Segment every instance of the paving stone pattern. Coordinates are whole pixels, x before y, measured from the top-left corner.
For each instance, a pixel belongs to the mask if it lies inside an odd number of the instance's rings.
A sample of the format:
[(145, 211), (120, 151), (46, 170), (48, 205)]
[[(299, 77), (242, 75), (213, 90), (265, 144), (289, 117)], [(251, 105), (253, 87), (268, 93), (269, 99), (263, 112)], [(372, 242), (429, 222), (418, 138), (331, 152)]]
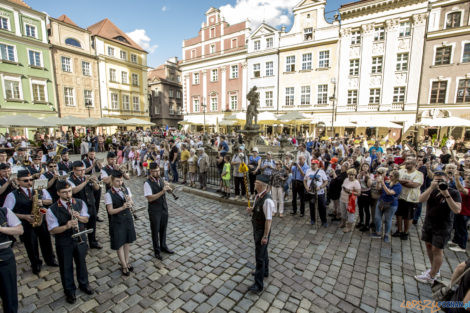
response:
[[(121, 276), (116, 253), (110, 249), (107, 220), (103, 204), (99, 214), (106, 221), (98, 224), (98, 238), (105, 249), (88, 251), (87, 261), (90, 283), (97, 293), (91, 297), (77, 290), (77, 303), (71, 306), (65, 301), (58, 268), (44, 266), (39, 278), (32, 274), (23, 245), (18, 243), (14, 249), (18, 266), (20, 312), (162, 312), (327, 312), (406, 312), (400, 306), (403, 300), (430, 299), (431, 293), (430, 287), (416, 282), (412, 276), (429, 267), (424, 245), (418, 238), (417, 228), (413, 226), (410, 240), (404, 241), (393, 238), (390, 245), (357, 231), (346, 235), (334, 224), (317, 230), (309, 225), (307, 217), (287, 217), (274, 219), (270, 245), (270, 277), (265, 280), (265, 290), (260, 296), (247, 293), (247, 288), (253, 281), (251, 274), (254, 265), (254, 248), (250, 218), (243, 208), (181, 192), (178, 202), (168, 197), (170, 214), (168, 236), (169, 247), (175, 250), (175, 255), (164, 255), (163, 261), (156, 260), (153, 256), (149, 225), (146, 208), (137, 212), (139, 218), (135, 223), (138, 240), (132, 245), (132, 262), (136, 271), (128, 277)], [(466, 254), (457, 254), (447, 249), (441, 274), (448, 279), (456, 265), (467, 258)], [(146, 206), (143, 195), (143, 178), (136, 178), (127, 183), (135, 197), (136, 207)]]

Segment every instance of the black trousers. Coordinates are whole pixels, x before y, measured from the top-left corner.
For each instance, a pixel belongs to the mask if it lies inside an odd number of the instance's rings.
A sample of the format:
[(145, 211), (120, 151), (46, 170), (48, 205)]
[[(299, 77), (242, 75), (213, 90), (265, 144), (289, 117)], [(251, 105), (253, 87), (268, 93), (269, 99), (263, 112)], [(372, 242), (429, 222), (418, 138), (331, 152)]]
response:
[(299, 196), (300, 200), (300, 213), (303, 214), (305, 213), (305, 189), (302, 181), (297, 180), (293, 180), (292, 183), (292, 201), (293, 213), (295, 214), (297, 211), (297, 195)]
[(74, 280), (74, 269), (73, 264), (75, 261), (76, 274), (79, 287), (85, 287), (89, 285), (86, 263), (86, 258), (88, 247), (86, 243), (87, 242), (79, 243), (76, 241), (69, 245), (56, 245), (56, 249), (58, 257), (58, 264), (59, 262), (61, 280), (64, 291), (66, 295), (75, 295), (76, 287)]
[(264, 285), (263, 286), (263, 281), (265, 275), (266, 277), (269, 273), (269, 263), (268, 248), (270, 233), (268, 236), (268, 243), (264, 245), (261, 244), (261, 241), (264, 234), (264, 225), (260, 226), (253, 224), (254, 235), (255, 249), (255, 256), (256, 264), (255, 273), (254, 277), (256, 286), (262, 289)]
[(51, 264), (55, 262), (55, 256), (53, 251), (51, 239), (50, 234), (47, 229), (47, 224), (44, 220), (40, 226), (33, 228), (29, 222), (24, 222), (23, 225), (24, 230), (23, 237), (24, 244), (27, 252), (28, 257), (31, 263), (33, 269), (37, 269), (43, 264), (39, 256), (39, 245), (46, 264)]
[(95, 199), (96, 216), (98, 215), (100, 203), (101, 197), (101, 188), (97, 190), (93, 190), (93, 192)]
[(256, 174), (254, 174), (251, 172), (249, 172), (249, 183), (250, 193), (252, 196), (255, 192), (254, 187), (256, 178)]
[(241, 195), (244, 196), (245, 196), (246, 192), (245, 188), (244, 179), (243, 177), (234, 177), (235, 193), (236, 196), (240, 195), (240, 188), (241, 190)]
[(369, 193), (361, 194), (358, 198), (358, 202), (360, 223), (369, 226), (370, 222), (370, 214), (371, 200), (370, 191)]
[(5, 261), (0, 261), (0, 298), (2, 299), (3, 311), (5, 313), (16, 313), (18, 310), (17, 280), (16, 262), (14, 256)]
[(161, 253), (161, 249), (167, 249), (166, 240), (166, 236), (168, 221), (168, 212), (162, 210), (148, 209), (150, 224), (151, 227), (152, 241), (155, 255)]
[(88, 236), (89, 243), (90, 245), (96, 243), (97, 243), (96, 236), (96, 230), (97, 214), (97, 210), (95, 209), (94, 202), (92, 206), (87, 204), (88, 208), (89, 219), (87, 225), (86, 223), (86, 228), (89, 229), (93, 229), (93, 232), (89, 233)]
[(311, 222), (315, 223), (315, 214), (316, 206), (318, 203), (318, 210), (321, 222), (323, 223), (327, 223), (326, 213), (325, 194), (320, 194), (322, 195), (309, 195), (309, 206), (310, 212)]
[(468, 236), (467, 225), (470, 218), (469, 216), (465, 216), (460, 214), (455, 214), (454, 217), (454, 225), (453, 223), (454, 231), (454, 236), (452, 241), (460, 246), (460, 248), (465, 249), (467, 244)]

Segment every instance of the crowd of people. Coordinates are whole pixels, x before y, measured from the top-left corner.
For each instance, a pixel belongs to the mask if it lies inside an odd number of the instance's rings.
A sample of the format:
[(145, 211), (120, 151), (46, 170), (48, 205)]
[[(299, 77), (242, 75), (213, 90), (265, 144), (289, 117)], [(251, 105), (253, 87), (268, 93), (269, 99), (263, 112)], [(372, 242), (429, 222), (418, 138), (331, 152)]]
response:
[[(18, 226), (23, 225), (23, 239), (34, 273), (39, 273), (42, 265), (38, 251), (40, 245), (46, 264), (61, 267), (61, 276), (66, 294), (71, 303), (74, 297), (73, 273), (68, 272), (73, 260), (65, 258), (71, 245), (78, 256), (77, 277), (81, 289), (91, 293), (83, 266), (86, 250), (59, 235), (76, 227), (80, 230), (88, 230), (88, 242), (91, 249), (102, 249), (95, 235), (102, 187), (100, 181), (106, 186), (105, 203), (109, 216), (117, 216), (110, 225), (111, 248), (116, 250), (123, 275), (129, 275), (133, 268), (129, 261), (129, 244), (135, 240), (129, 189), (124, 187), (124, 181), (132, 176), (148, 176), (143, 192), (148, 201), (154, 251), (157, 258), (162, 259), (160, 252), (173, 253), (166, 245), (166, 225), (168, 221), (168, 208), (163, 196), (170, 188), (165, 181), (207, 190), (210, 168), (216, 168), (217, 184), (214, 188), (225, 198), (254, 200), (255, 205), (248, 210), (254, 214), (253, 226), (255, 232), (257, 271), (253, 291), (262, 291), (262, 279), (268, 272), (267, 243), (271, 232), (261, 227), (262, 221), (286, 217), (287, 202), (291, 202), (289, 215), (304, 218), (307, 203), (311, 227), (340, 227), (344, 233), (358, 231), (388, 243), (392, 240), (409, 240), (411, 227), (417, 226), (422, 214), (421, 238), (425, 243), (431, 268), (415, 276), (416, 281), (432, 284), (439, 275), (446, 247), (456, 252), (465, 252), (468, 239), (467, 225), (470, 214), (470, 152), (458, 157), (454, 151), (455, 141), (440, 147), (429, 145), (423, 140), (417, 148), (404, 142), (392, 144), (381, 139), (371, 143), (363, 137), (323, 138), (288, 138), (287, 154), (267, 144), (260, 153), (260, 146), (246, 149), (242, 135), (188, 133), (181, 131), (135, 131), (119, 131), (110, 136), (88, 134), (80, 137), (79, 149), (81, 161), (70, 162), (69, 154), (73, 149), (75, 135), (70, 132), (56, 136), (35, 134), (36, 148), (32, 148), (24, 139), (1, 136), (0, 144), (0, 205), (6, 208), (6, 212), (0, 211), (0, 223), (3, 215), (10, 227), (8, 231), (0, 227), (0, 236), (20, 234)], [(31, 227), (32, 218), (27, 208), (32, 207), (30, 190), (34, 179), (47, 179), (47, 188), (42, 190), (40, 197), (41, 206), (48, 207), (45, 224), (39, 227)], [(57, 207), (66, 206), (72, 196), (82, 200), (69, 205), (77, 212), (63, 215)], [(52, 248), (49, 232), (56, 235), (56, 251), (58, 264)], [(107, 152), (106, 160), (96, 158), (96, 152)], [(3, 293), (3, 304), (8, 303), (9, 294)], [(76, 221), (70, 221), (71, 214), (77, 217)], [(77, 237), (86, 242), (85, 234)], [(16, 170), (16, 178), (12, 178), (11, 172)], [(133, 225), (124, 228), (118, 225)]]

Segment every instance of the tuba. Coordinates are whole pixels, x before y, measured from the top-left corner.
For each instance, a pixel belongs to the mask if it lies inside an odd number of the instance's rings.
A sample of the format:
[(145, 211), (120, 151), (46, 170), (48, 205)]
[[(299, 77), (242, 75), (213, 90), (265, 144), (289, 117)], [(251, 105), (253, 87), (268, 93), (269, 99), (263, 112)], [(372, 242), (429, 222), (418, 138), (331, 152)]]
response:
[(56, 153), (53, 158), (53, 160), (56, 164), (57, 163), (59, 162), (61, 158), (61, 154), (64, 149), (67, 149), (67, 147), (57, 142)]

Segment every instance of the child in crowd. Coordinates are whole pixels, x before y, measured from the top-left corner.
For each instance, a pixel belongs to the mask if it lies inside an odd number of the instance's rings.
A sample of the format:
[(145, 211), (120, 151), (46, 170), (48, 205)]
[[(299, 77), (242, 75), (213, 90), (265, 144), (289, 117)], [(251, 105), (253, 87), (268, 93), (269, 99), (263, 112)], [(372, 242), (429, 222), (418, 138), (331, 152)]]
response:
[(225, 155), (223, 168), (221, 176), (223, 184), (223, 195), (220, 197), (228, 199), (230, 196), (230, 184), (231, 172), (230, 157), (229, 155)]
[(169, 170), (170, 166), (169, 157), (166, 155), (165, 154), (163, 162), (159, 163), (162, 164), (159, 166), (163, 167), (164, 175), (164, 179), (167, 181), (169, 181)]

